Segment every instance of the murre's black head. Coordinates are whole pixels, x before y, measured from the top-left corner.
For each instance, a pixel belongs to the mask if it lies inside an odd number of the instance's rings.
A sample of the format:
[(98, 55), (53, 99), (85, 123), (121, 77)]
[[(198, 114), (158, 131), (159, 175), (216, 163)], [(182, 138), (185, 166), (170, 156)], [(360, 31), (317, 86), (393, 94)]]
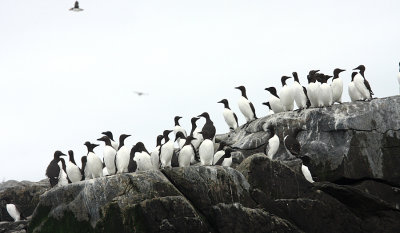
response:
[(182, 132), (180, 131), (179, 130), (176, 134), (175, 141), (176, 141), (180, 138), (181, 139), (185, 139), (186, 138)]
[(175, 124), (175, 126), (180, 126), (179, 123), (179, 119), (183, 118), (180, 116), (175, 116), (174, 120)]
[(55, 151), (54, 155), (54, 159), (60, 159), (60, 156), (67, 156), (65, 154), (58, 150), (56, 151)]
[(230, 158), (231, 157), (231, 153), (234, 152), (232, 151), (234, 150), (229, 147), (228, 146), (225, 150), (224, 158)]
[(161, 144), (162, 139), (164, 138), (163, 135), (158, 135), (157, 138), (157, 142), (156, 146), (160, 146)]
[(269, 110), (272, 110), (271, 106), (269, 102), (264, 102), (261, 104), (268, 106)]
[(320, 71), (321, 70), (310, 70), (309, 73), (309, 75), (314, 75)]
[(324, 75), (320, 77), (320, 82), (323, 83), (327, 83), (328, 80), (332, 77), (334, 76), (326, 75)]
[(192, 137), (194, 136), (189, 135), (186, 139), (186, 140), (185, 144), (188, 145), (190, 144), (192, 140), (196, 140), (197, 138)]
[(87, 147), (88, 151), (89, 152), (93, 152), (93, 149), (98, 146), (100, 145), (96, 144), (93, 144), (88, 141), (86, 141), (84, 145)]
[(132, 135), (122, 134), (121, 134), (119, 138), (121, 140), (119, 141), (124, 140), (127, 138), (131, 136)]
[(171, 130), (164, 130), (163, 135), (164, 138), (168, 137), (168, 135), (173, 131)]
[(217, 151), (223, 150), (226, 145), (227, 144), (223, 141), (222, 140), (219, 144)]
[(202, 114), (197, 117), (203, 117), (207, 119), (210, 119), (210, 117), (208, 113), (207, 112), (203, 112)]
[(365, 71), (365, 69), (366, 69), (364, 65), (359, 65), (359, 66), (353, 69), (354, 70), (359, 70), (361, 73), (361, 71)]
[(297, 72), (292, 72), (293, 77), (295, 81), (296, 82), (301, 83), (299, 81)]
[(106, 136), (112, 140), (114, 141), (113, 136), (113, 135), (110, 131), (106, 131), (101, 133)]
[(354, 81), (354, 77), (359, 73), (357, 72), (353, 72), (351, 76), (351, 81)]
[(11, 201), (9, 197), (2, 197), (0, 200), (1, 201), (3, 201), (7, 204), (11, 204)]
[(223, 106), (228, 109), (230, 109), (229, 104), (227, 100), (228, 99), (223, 99), (217, 103), (221, 103), (225, 105)]
[(104, 136), (98, 139), (97, 140), (97, 141), (101, 141), (105, 142), (105, 145), (111, 146), (111, 141), (109, 137), (108, 136)]
[(197, 120), (201, 119), (198, 117), (192, 117), (191, 120), (192, 125), (195, 125)]
[(269, 91), (271, 94), (278, 98), (280, 97), (277, 95), (277, 92), (275, 87), (267, 87), (269, 88), (265, 88), (265, 90)]
[(136, 151), (139, 152), (144, 152), (148, 153), (148, 152), (143, 143), (142, 142), (138, 142), (137, 144), (136, 142), (135, 148), (136, 146)]
[(239, 87), (235, 87), (235, 89), (239, 89), (241, 92), (242, 96), (246, 98), (247, 100), (246, 89), (244, 86), (237, 86)]
[(285, 86), (286, 84), (286, 80), (292, 77), (286, 76), (282, 76), (281, 79), (282, 86)]
[(359, 65), (359, 66), (353, 69), (354, 70), (359, 70), (360, 74), (365, 78), (364, 74), (365, 72), (365, 66), (363, 65)]
[(333, 80), (337, 78), (339, 78), (339, 74), (344, 71), (345, 71), (345, 70), (337, 68), (336, 68), (333, 73), (334, 77), (333, 75)]
[(76, 165), (74, 158), (74, 152), (71, 150), (69, 150), (68, 153), (69, 157), (69, 161)]

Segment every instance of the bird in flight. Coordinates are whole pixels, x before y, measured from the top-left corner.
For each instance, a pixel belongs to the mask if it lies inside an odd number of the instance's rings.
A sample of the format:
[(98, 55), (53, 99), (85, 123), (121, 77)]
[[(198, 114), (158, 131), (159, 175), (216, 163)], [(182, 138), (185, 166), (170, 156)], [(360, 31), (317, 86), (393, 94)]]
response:
[(139, 96), (148, 95), (148, 93), (146, 93), (138, 91), (133, 91), (133, 93), (137, 94)]
[(70, 8), (70, 11), (75, 11), (76, 12), (83, 11), (83, 9), (79, 8), (79, 2), (77, 1), (76, 0), (73, 8)]

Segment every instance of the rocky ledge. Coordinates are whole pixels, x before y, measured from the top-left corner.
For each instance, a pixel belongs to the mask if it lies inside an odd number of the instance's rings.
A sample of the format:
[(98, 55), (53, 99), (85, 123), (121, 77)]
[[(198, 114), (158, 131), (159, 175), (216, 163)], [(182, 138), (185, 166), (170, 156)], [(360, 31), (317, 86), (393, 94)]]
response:
[[(299, 112), (280, 113), (255, 120), (234, 132), (218, 136), (216, 141), (223, 141), (235, 149), (233, 168), (214, 166), (206, 167), (194, 166), (186, 168), (174, 168), (117, 175), (80, 182), (48, 190), (42, 195), (29, 223), (27, 232), (224, 232), (397, 232), (400, 227), (400, 172), (398, 168), (400, 164), (400, 95), (366, 102), (348, 103), (321, 109), (309, 109)], [(291, 130), (298, 128), (302, 130), (297, 137), (302, 145), (301, 154), (311, 158), (308, 165), (316, 183), (306, 181), (300, 170), (301, 161), (288, 155), (282, 144), (274, 160), (268, 159), (263, 152), (270, 136), (266, 128), (271, 124), (275, 126), (280, 139)], [(21, 227), (18, 223), (8, 224)]]

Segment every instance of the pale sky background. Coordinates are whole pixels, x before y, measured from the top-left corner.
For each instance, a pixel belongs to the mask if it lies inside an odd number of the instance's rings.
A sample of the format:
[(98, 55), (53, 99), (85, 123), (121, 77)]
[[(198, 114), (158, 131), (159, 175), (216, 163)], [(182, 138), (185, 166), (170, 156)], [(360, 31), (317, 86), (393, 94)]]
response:
[[(236, 107), (240, 92), (232, 88), (239, 85), (246, 86), (249, 99), (254, 103), (258, 117), (266, 115), (268, 109), (260, 103), (267, 101), (269, 95), (263, 88), (270, 86), (280, 87), (280, 77), (298, 71), (301, 83), (306, 84), (306, 75), (310, 69), (318, 69), (330, 75), (335, 67), (349, 70), (341, 74), (345, 84), (343, 99), (348, 102), (347, 84), (350, 79), (351, 69), (361, 64), (366, 65), (366, 75), (377, 98), (398, 94), (397, 74), (400, 57), (400, 0), (367, 1), (363, 0), (291, 1), (204, 0), (200, 1), (149, 0), (143, 1), (121, 0), (81, 0), (80, 4), (84, 11), (78, 13), (67, 10), (73, 6), (74, 0), (2, 0), (0, 10), (0, 181), (12, 179), (36, 181), (45, 178), (45, 170), (55, 150), (62, 150), (65, 154), (70, 149), (74, 150), (77, 162), (86, 152), (85, 141), (95, 142), (102, 131), (111, 130), (117, 139), (121, 133), (133, 134), (126, 142), (130, 145), (142, 140), (149, 151), (155, 147), (156, 136), (166, 129), (172, 129), (174, 115), (182, 115), (181, 124), (189, 131), (191, 117), (208, 110), (217, 128), (217, 134), (229, 131), (222, 117), (223, 105), (216, 102), (226, 97), (242, 125), (244, 118)], [(149, 92), (148, 96), (139, 97), (133, 94), (134, 90)], [(102, 158), (102, 147), (98, 147), (94, 151)]]

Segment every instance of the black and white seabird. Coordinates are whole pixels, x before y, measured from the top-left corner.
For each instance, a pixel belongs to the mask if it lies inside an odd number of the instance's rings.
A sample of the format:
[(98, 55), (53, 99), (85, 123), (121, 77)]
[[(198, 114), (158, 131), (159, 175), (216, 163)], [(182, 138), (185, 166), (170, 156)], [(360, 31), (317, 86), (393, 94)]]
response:
[(318, 83), (317, 82), (317, 76), (316, 76), (319, 71), (320, 70), (310, 70), (308, 76), (307, 75), (308, 82), (307, 91), (308, 97), (310, 101), (311, 105), (311, 107), (320, 107), (319, 101), (319, 97), (320, 87), (319, 89), (320, 84)]
[(117, 152), (113, 147), (111, 141), (111, 140), (108, 136), (104, 136), (96, 140), (101, 141), (105, 142), (105, 146), (103, 150), (103, 160), (108, 174), (111, 175), (116, 174), (116, 158)]
[(305, 91), (305, 88), (302, 87), (300, 83), (297, 72), (293, 72), (292, 74), (294, 79), (294, 82), (292, 86), (293, 87), (294, 99), (297, 106), (300, 110), (307, 108), (307, 103), (308, 99), (307, 94)]
[(88, 152), (87, 156), (87, 160), (86, 167), (87, 167), (89, 172), (92, 176), (92, 178), (96, 178), (104, 176), (103, 175), (103, 164), (101, 160), (93, 151), (95, 147), (100, 146), (97, 144), (93, 144), (87, 141), (84, 145), (87, 147)]
[(11, 203), (11, 202), (10, 198), (6, 197), (3, 197), (0, 201), (1, 202), (5, 202), (5, 206), (7, 211), (10, 216), (11, 217), (13, 218), (15, 222), (22, 220), (26, 220), (26, 219), (21, 211), (21, 208), (16, 204)]
[(161, 164), (161, 168), (170, 167), (171, 167), (171, 162), (174, 151), (174, 142), (171, 140), (170, 140), (168, 135), (173, 131), (171, 130), (165, 130), (163, 133), (165, 143), (161, 146), (159, 155)]
[(113, 137), (113, 133), (112, 135), (111, 131), (106, 131), (101, 133), (106, 136), (111, 140), (111, 144), (113, 148), (117, 151), (119, 147), (119, 143), (114, 141)]
[(209, 137), (210, 133), (209, 132), (205, 132), (201, 131), (203, 132), (198, 132), (203, 135), (204, 140), (201, 144), (199, 148), (199, 152), (200, 160), (202, 166), (212, 165), (213, 164), (214, 150), (214, 142), (213, 142), (211, 137)]
[(222, 140), (219, 144), (219, 145), (214, 155), (213, 160), (213, 165), (215, 165), (215, 164), (225, 153), (224, 149), (225, 147), (226, 146), (227, 146), (225, 142), (223, 141)]
[[(299, 142), (296, 137), (300, 131), (300, 129), (296, 129), (291, 133), (290, 133), (284, 137), (284, 145), (289, 154), (301, 159), (303, 161), (303, 159), (309, 157), (301, 156), (300, 154), (301, 150), (301, 146)], [(302, 167), (301, 169), (303, 174), (307, 181), (308, 181), (312, 183), (314, 182), (312, 178), (311, 174), (307, 166), (303, 163), (302, 162)]]
[(154, 171), (155, 170), (159, 169), (160, 165), (160, 158), (159, 156), (160, 152), (161, 142), (163, 138), (163, 135), (158, 135), (156, 141), (156, 145), (155, 149), (151, 152), (151, 160)]
[(355, 76), (359, 73), (355, 72), (353, 72), (351, 76), (351, 81), (348, 85), (348, 93), (352, 102), (359, 101), (359, 100), (363, 100), (363, 98), (361, 94), (355, 85), (354, 80)]
[(221, 103), (224, 104), (224, 108), (223, 115), (224, 119), (228, 126), (231, 130), (236, 130), (238, 127), (238, 119), (235, 113), (230, 109), (229, 104), (226, 98), (222, 100), (217, 103)]
[[(201, 128), (196, 126), (196, 121), (200, 119), (201, 118), (195, 117), (194, 116), (191, 120), (192, 127), (190, 135), (195, 139), (192, 140), (192, 144), (195, 148), (197, 154), (197, 151), (200, 145), (203, 140), (202, 134), (197, 133), (201, 131)], [(194, 157), (191, 163), (193, 163), (195, 162)]]
[(276, 134), (275, 129), (271, 124), (269, 127), (268, 125), (267, 131), (269, 131), (271, 136), (269, 140), (268, 139), (268, 144), (266, 150), (267, 157), (272, 160), (273, 158), (274, 160), (274, 156), (277, 152), (279, 148), (280, 142), (279, 138)]
[(137, 168), (137, 163), (135, 159), (134, 161), (134, 157), (136, 152), (136, 145), (134, 145), (131, 149), (130, 154), (128, 167), (128, 171), (129, 173), (136, 172)]
[[(132, 149), (130, 153), (130, 157), (132, 158), (133, 157), (133, 161), (136, 162), (137, 166), (137, 171), (141, 171), (152, 170), (153, 168), (151, 160), (151, 157), (149, 153), (142, 142), (138, 142)], [(130, 159), (130, 163), (131, 161), (132, 159)]]
[(223, 152), (223, 153), (217, 161), (216, 162), (214, 157), (214, 165), (223, 166), (225, 166), (230, 167), (232, 163), (232, 158), (231, 154), (233, 151), (232, 149), (228, 147)]
[(207, 120), (206, 121), (201, 131), (204, 133), (202, 134), (204, 139), (208, 138), (209, 139), (214, 140), (215, 135), (216, 133), (216, 129), (213, 122), (210, 118), (209, 114), (207, 112), (203, 112), (202, 114), (197, 117), (203, 117)]
[(282, 88), (280, 92), (280, 98), (282, 106), (284, 111), (292, 111), (294, 107), (294, 95), (292, 86), (287, 85), (286, 82), (287, 79), (292, 78), (287, 76), (282, 76), (281, 79), (282, 84)]
[[(174, 121), (175, 125), (173, 130), (175, 135), (179, 132), (182, 132), (185, 137), (187, 137), (187, 135), (186, 130), (182, 127), (180, 126), (179, 121), (182, 117), (180, 116), (175, 116)], [(179, 145), (179, 141), (178, 139), (178, 143)]]
[(274, 114), (274, 111), (273, 111), (271, 106), (269, 102), (263, 102), (262, 104), (267, 106), (269, 109), (268, 114), (267, 112), (267, 116), (270, 115)]
[(182, 133), (184, 132), (178, 131), (176, 134), (175, 140), (174, 141), (178, 143), (179, 149), (183, 149), (182, 148), (186, 141), (186, 138), (184, 134)]
[(319, 100), (320, 98), (320, 103), (322, 103), (322, 106), (327, 107), (332, 105), (333, 103), (333, 98), (332, 89), (330, 85), (326, 82), (333, 76), (325, 75), (320, 77), (321, 84), (320, 89)]
[(116, 157), (116, 161), (117, 173), (124, 173), (128, 172), (128, 168), (130, 155), (131, 147), (125, 145), (125, 139), (131, 136), (132, 135), (122, 134), (119, 139), (119, 146)]
[(372, 99), (372, 95), (374, 95), (369, 83), (365, 77), (365, 66), (363, 65), (359, 65), (359, 66), (353, 69), (354, 70), (359, 70), (359, 74), (357, 74), (354, 78), (354, 84), (361, 94), (363, 98), (363, 100), (370, 100)]
[(82, 174), (80, 169), (76, 164), (74, 157), (74, 154), (72, 150), (69, 150), (68, 153), (69, 157), (69, 161), (66, 164), (66, 172), (68, 177), (72, 183), (74, 183), (82, 180)]
[(269, 99), (269, 102), (272, 109), (274, 113), (279, 113), (284, 111), (283, 108), (281, 101), (278, 95), (275, 87), (267, 87), (269, 88), (265, 88), (271, 95)]
[(91, 173), (89, 171), (86, 165), (87, 163), (87, 157), (86, 155), (81, 157), (81, 163), (82, 165), (81, 170), (82, 176), (82, 180), (87, 180), (92, 179)]
[(71, 11), (79, 12), (84, 10), (83, 9), (79, 7), (79, 2), (77, 1), (75, 1), (74, 7), (69, 9)]
[(55, 186), (58, 187), (59, 187), (67, 185), (70, 183), (72, 183), (68, 177), (67, 173), (66, 172), (66, 164), (64, 159), (62, 158), (60, 158), (60, 162), (59, 160), (58, 165), (60, 169), (60, 171), (57, 185)]
[(46, 170), (46, 175), (49, 179), (51, 187), (52, 187), (56, 186), (59, 180), (60, 170), (60, 168), (58, 164), (60, 160), (60, 156), (67, 156), (61, 152), (57, 150), (58, 151), (55, 151), (53, 160), (51, 161)]
[(254, 105), (248, 100), (245, 87), (243, 86), (237, 86), (239, 87), (235, 87), (235, 89), (239, 89), (241, 92), (241, 96), (238, 102), (238, 105), (241, 112), (245, 117), (247, 123), (256, 119), (257, 119), (256, 113), (255, 110)]
[(332, 90), (333, 103), (337, 102), (338, 103), (342, 103), (343, 82), (339, 75), (339, 74), (345, 70), (337, 68), (336, 68), (333, 73), (333, 78), (331, 84), (330, 83)]
[(193, 145), (191, 143), (194, 138), (192, 137), (194, 136), (189, 135), (186, 139), (185, 143), (181, 149), (179, 155), (178, 159), (179, 167), (185, 167), (190, 166), (192, 158), (196, 157), (195, 156), (195, 149)]

